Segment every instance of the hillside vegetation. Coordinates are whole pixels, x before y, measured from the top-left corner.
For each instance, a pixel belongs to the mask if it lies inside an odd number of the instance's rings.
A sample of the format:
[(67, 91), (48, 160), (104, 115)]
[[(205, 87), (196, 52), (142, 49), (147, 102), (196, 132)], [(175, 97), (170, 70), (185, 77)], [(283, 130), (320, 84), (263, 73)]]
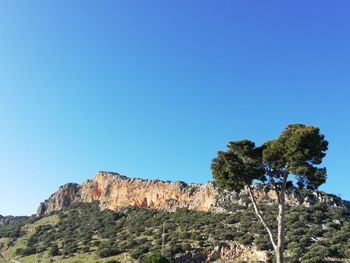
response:
[[(9, 258), (15, 258), (21, 262), (87, 262), (103, 262), (114, 259), (120, 262), (143, 262), (145, 256), (152, 252), (160, 252), (162, 243), (162, 236), (164, 232), (164, 253), (166, 257), (174, 262), (181, 262), (181, 257), (185, 255), (192, 255), (195, 262), (213, 261), (223, 256), (219, 255), (208, 260), (208, 255), (214, 251), (220, 251), (234, 241), (242, 245), (247, 249), (265, 251), (269, 262), (273, 260), (272, 248), (264, 229), (257, 220), (251, 207), (235, 205), (231, 214), (217, 214), (180, 209), (172, 213), (149, 209), (126, 208), (122, 211), (100, 210), (97, 203), (90, 204), (76, 204), (66, 209), (42, 218), (28, 218), (0, 228), (0, 238), (5, 256)], [(330, 207), (322, 204), (318, 204), (310, 207), (298, 206), (288, 208), (286, 216), (286, 232), (287, 262), (326, 262), (330, 260), (344, 261), (350, 257), (350, 211), (346, 206)], [(275, 207), (268, 205), (261, 207), (271, 226), (275, 225)], [(243, 258), (244, 254), (236, 256)]]

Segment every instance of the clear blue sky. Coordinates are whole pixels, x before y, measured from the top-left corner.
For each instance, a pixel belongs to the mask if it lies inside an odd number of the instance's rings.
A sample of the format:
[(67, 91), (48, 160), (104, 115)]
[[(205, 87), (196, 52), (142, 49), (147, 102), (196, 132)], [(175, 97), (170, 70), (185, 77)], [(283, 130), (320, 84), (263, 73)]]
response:
[(80, 183), (100, 170), (114, 171), (131, 177), (152, 178), (203, 183), (211, 179), (210, 164), (217, 151), (225, 149), (228, 141), (247, 138), (260, 143), (278, 136), (287, 124), (298, 122), (319, 126), (331, 144), (324, 163), (329, 171), (328, 181), (321, 189), (350, 199), (349, 155), (350, 143), (350, 4), (349, 0), (339, 1), (147, 1), (65, 1), (1, 1), (0, 6), (0, 214), (33, 214), (38, 204), (56, 190), (58, 186), (71, 181)]

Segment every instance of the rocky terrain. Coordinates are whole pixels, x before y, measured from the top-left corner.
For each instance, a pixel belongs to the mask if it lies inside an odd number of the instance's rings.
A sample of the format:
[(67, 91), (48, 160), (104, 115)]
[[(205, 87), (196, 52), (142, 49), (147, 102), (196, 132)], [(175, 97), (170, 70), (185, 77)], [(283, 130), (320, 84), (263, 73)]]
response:
[(16, 216), (18, 217), (12, 216), (4, 216), (0, 215), (0, 227), (1, 227), (12, 224), (16, 223), (16, 222), (24, 220), (28, 218), (29, 217), (23, 216)]
[(12, 222), (13, 218), (12, 216), (8, 216), (4, 217), (5, 216), (0, 215), (0, 226), (3, 226), (8, 224)]
[[(142, 208), (152, 208), (170, 212), (174, 211), (178, 208), (186, 208), (190, 210), (209, 212), (232, 212), (232, 204), (238, 203), (247, 206), (249, 203), (248, 195), (245, 190), (240, 193), (228, 192), (217, 188), (213, 182), (205, 184), (189, 184), (182, 182), (168, 182), (157, 180), (149, 180), (134, 178), (128, 178), (117, 173), (105, 172), (98, 172), (96, 176), (91, 180), (87, 180), (80, 185), (75, 183), (69, 183), (60, 187), (58, 191), (51, 195), (48, 200), (41, 203), (37, 211), (37, 216), (42, 216), (67, 207), (72, 204), (81, 202), (84, 203), (98, 202), (101, 209), (117, 210), (124, 207), (131, 206)], [(287, 195), (287, 204), (292, 205), (300, 205), (309, 206), (321, 202), (331, 206), (349, 205), (349, 203), (342, 200), (338, 197), (318, 191), (314, 191), (291, 189)], [(276, 197), (274, 192), (261, 185), (256, 187), (255, 192), (256, 197), (259, 202), (272, 202)]]

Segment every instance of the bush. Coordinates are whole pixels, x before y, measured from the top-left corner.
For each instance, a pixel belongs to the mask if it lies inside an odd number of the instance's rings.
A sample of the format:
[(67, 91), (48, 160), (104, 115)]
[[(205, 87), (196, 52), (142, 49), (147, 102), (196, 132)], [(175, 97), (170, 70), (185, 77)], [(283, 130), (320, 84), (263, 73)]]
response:
[(59, 249), (57, 245), (53, 245), (50, 250), (50, 254), (51, 256), (55, 256), (59, 255)]
[[(33, 247), (27, 247), (23, 249), (22, 249), (19, 251), (18, 251), (21, 256), (28, 256), (36, 253), (36, 249)], [(17, 251), (16, 252), (17, 254)]]
[(168, 259), (160, 254), (159, 253), (153, 253), (155, 254), (151, 254), (147, 256), (146, 255), (145, 262), (146, 263), (169, 263)]
[(120, 254), (120, 251), (116, 248), (102, 248), (97, 250), (97, 255), (102, 258), (108, 257)]

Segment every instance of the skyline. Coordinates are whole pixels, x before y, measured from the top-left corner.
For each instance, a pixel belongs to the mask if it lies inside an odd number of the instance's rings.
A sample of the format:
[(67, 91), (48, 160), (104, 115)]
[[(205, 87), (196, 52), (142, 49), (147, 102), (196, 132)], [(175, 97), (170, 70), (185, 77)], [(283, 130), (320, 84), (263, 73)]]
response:
[(302, 123), (318, 126), (329, 142), (329, 148), (323, 164), (328, 169), (328, 180), (320, 189), (350, 200), (349, 183), (347, 168), (350, 127), (350, 73), (350, 3), (346, 1), (331, 3), (327, 1), (259, 2), (247, 3), (243, 1), (214, 3), (209, 1), (195, 2), (120, 2), (106, 1), (102, 4), (93, 1), (57, 2), (32, 1), (28, 2), (0, 2), (0, 183), (0, 215), (21, 215), (34, 213), (40, 202), (47, 198), (63, 184), (70, 182), (79, 183), (94, 176), (97, 171), (104, 170), (116, 172), (131, 177), (202, 183), (212, 180), (210, 165), (218, 150), (226, 150), (226, 145), (230, 140), (249, 139), (259, 144), (277, 137), (289, 123)]

